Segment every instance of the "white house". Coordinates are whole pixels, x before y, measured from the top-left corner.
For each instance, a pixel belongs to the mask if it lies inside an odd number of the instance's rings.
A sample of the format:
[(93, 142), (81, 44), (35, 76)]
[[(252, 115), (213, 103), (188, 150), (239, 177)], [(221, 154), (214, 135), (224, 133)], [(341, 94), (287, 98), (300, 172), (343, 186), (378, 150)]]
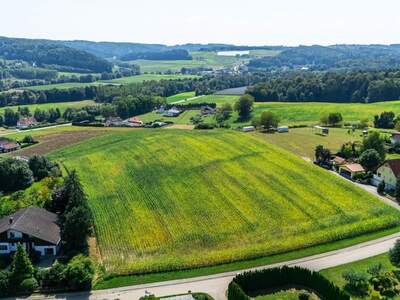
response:
[(59, 249), (61, 240), (60, 235), (60, 229), (57, 223), (58, 219), (57, 215), (41, 208), (33, 207), (27, 207), (29, 208), (22, 209), (13, 214), (0, 219), (0, 254), (9, 254), (16, 251), (17, 245), (20, 242), (28, 252), (33, 250), (39, 252), (42, 256), (47, 255), (56, 255)]
[(287, 126), (281, 126), (277, 128), (278, 133), (285, 133), (289, 132), (289, 127)]

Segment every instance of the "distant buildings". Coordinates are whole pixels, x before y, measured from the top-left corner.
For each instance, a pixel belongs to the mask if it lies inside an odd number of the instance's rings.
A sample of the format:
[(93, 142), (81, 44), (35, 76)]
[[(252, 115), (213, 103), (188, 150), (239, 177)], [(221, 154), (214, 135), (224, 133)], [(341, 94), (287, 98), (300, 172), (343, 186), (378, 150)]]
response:
[(17, 123), (17, 128), (20, 129), (27, 129), (36, 126), (38, 123), (34, 117), (22, 117), (24, 118), (20, 118)]
[(172, 108), (166, 111), (164, 111), (163, 116), (168, 117), (176, 117), (178, 116), (183, 112), (180, 110), (176, 107), (172, 107)]
[(6, 153), (18, 150), (19, 148), (20, 150), (20, 145), (15, 141), (7, 140), (0, 140), (0, 153)]

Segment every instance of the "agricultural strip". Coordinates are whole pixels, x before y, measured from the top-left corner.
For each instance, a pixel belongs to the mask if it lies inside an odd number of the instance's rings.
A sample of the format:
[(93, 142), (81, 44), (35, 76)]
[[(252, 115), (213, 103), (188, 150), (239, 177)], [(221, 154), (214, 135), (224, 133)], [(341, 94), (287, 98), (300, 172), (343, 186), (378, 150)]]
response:
[(139, 130), (113, 133), (89, 139), (77, 144), (51, 153), (49, 157), (65, 164), (68, 169), (77, 169), (83, 181), (95, 219), (97, 238), (105, 267), (109, 272), (128, 273), (143, 273), (206, 266), (265, 256), (325, 243), (391, 227), (399, 224), (399, 213), (365, 192), (349, 183), (305, 162), (289, 152), (269, 144), (256, 136), (224, 131), (205, 132), (178, 130)]

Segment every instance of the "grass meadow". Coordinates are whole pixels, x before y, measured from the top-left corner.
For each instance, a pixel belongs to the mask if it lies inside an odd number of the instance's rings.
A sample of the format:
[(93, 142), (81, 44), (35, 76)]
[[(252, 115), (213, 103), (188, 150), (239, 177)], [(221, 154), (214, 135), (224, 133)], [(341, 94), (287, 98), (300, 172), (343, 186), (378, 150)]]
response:
[(86, 140), (80, 143), (54, 151), (48, 156), (71, 169), (77, 169), (89, 198), (89, 203), (94, 214), (97, 238), (106, 271), (123, 274), (185, 269), (225, 263), (280, 253), (351, 237), (399, 225), (399, 213), (350, 183), (306, 162), (289, 152), (265, 142), (257, 136), (222, 130), (208, 131), (160, 130), (138, 130), (115, 132)]
[(63, 102), (52, 103), (36, 104), (24, 105), (16, 106), (0, 107), (0, 114), (4, 114), (4, 110), (8, 108), (13, 110), (15, 111), (20, 107), (28, 107), (32, 114), (36, 109), (46, 110), (48, 110), (51, 108), (59, 108), (62, 114), (67, 108), (76, 108), (78, 109), (89, 105), (93, 105), (96, 103), (92, 100), (82, 100), (84, 101)]
[(195, 97), (195, 92), (183, 92), (185, 93), (181, 93), (168, 97), (167, 98), (167, 103), (173, 103), (178, 101), (182, 101), (187, 99)]
[(150, 74), (145, 74), (141, 75), (133, 76), (119, 78), (110, 80), (97, 81), (89, 83), (71, 82), (73, 83), (60, 83), (56, 84), (42, 85), (23, 88), (26, 89), (34, 90), (38, 91), (52, 89), (64, 89), (85, 87), (90, 86), (94, 86), (108, 84), (122, 84), (139, 83), (144, 81), (155, 80), (166, 80), (175, 79), (192, 78), (197, 76), (191, 75), (174, 74), (170, 75)]

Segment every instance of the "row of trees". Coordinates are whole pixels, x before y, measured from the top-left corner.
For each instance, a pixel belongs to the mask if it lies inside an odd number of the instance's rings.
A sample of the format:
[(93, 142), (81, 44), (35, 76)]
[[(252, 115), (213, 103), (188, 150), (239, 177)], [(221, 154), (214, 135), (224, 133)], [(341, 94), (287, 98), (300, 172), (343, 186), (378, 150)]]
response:
[(14, 92), (0, 93), (0, 107), (8, 106), (12, 106), (32, 104), (39, 104), (56, 102), (77, 101), (89, 99), (95, 99), (96, 95), (96, 87), (92, 86), (90, 87), (79, 88), (63, 89), (52, 89), (41, 91), (25, 90), (22, 92), (18, 91)]
[(19, 159), (11, 158), (0, 160), (0, 192), (11, 192), (24, 189), (28, 187), (36, 180), (40, 180), (45, 177), (50, 176), (60, 176), (59, 166), (53, 163), (44, 157), (35, 155), (30, 158), (28, 162)]
[(265, 82), (257, 84), (247, 91), (254, 97), (256, 101), (302, 101), (339, 102), (372, 102), (398, 99), (400, 96), (400, 71), (384, 72), (341, 72), (313, 73), (289, 75), (271, 79)]

